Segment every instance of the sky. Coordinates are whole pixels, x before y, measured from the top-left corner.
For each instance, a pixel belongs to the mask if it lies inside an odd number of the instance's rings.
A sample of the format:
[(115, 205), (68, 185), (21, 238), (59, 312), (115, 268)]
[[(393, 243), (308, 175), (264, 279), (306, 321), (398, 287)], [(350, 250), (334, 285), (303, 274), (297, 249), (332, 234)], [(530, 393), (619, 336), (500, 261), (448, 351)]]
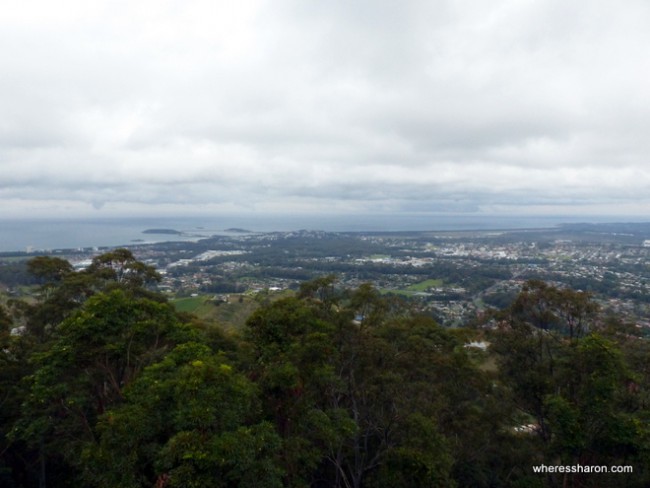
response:
[(599, 0), (459, 0), (237, 1), (193, 0), (81, 1), (3, 0), (0, 32), (0, 214), (5, 217), (243, 214), (350, 214), (623, 215), (645, 219), (650, 215), (650, 3), (646, 0), (607, 1)]

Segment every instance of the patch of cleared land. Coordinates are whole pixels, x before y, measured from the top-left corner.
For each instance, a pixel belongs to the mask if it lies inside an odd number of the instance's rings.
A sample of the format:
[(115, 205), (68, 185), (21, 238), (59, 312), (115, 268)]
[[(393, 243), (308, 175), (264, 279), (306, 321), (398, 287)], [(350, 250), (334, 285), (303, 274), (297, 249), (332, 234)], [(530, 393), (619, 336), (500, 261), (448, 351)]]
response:
[(430, 279), (409, 286), (405, 289), (408, 291), (421, 292), (426, 292), (429, 288), (442, 287), (443, 283), (443, 279)]

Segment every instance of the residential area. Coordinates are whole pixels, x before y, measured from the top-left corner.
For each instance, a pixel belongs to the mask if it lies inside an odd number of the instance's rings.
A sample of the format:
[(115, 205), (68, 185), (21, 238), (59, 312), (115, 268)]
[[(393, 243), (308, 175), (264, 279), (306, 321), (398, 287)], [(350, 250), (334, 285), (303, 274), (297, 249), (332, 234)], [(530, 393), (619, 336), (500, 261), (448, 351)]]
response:
[[(502, 308), (508, 305), (528, 279), (539, 279), (558, 286), (589, 292), (602, 309), (650, 331), (650, 261), (649, 230), (646, 224), (620, 224), (625, 228), (580, 224), (550, 229), (487, 231), (373, 233), (343, 233), (307, 231), (258, 233), (242, 231), (236, 235), (214, 236), (194, 242), (175, 242), (136, 245), (129, 247), (139, 259), (155, 267), (162, 277), (157, 288), (173, 299), (195, 298), (195, 303), (240, 303), (258, 296), (282, 295), (298, 289), (302, 282), (324, 275), (334, 275), (338, 287), (353, 288), (369, 282), (382, 293), (399, 296), (421, 312), (431, 314), (444, 326), (458, 326), (472, 321), (488, 308)], [(103, 249), (56, 251), (81, 268)], [(7, 292), (17, 292), (5, 286)]]

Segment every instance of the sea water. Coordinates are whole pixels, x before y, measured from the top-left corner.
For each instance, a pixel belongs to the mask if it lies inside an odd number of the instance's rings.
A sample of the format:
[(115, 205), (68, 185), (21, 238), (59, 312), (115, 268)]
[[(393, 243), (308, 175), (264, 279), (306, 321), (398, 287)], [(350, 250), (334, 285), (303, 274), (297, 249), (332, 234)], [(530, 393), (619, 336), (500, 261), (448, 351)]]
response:
[[(48, 219), (0, 220), (0, 252), (83, 248), (92, 247), (112, 247), (147, 242), (158, 242), (196, 240), (214, 235), (230, 234), (226, 229), (235, 228), (259, 232), (310, 230), (341, 232), (364, 231), (368, 232), (411, 231), (496, 230), (531, 228), (550, 228), (562, 223), (577, 222), (602, 222), (606, 219), (564, 216), (501, 216), (402, 214), (380, 215), (247, 215), (243, 216), (128, 218), (69, 219)], [(171, 229), (183, 233), (179, 235), (143, 233), (148, 229)], [(610, 217), (608, 221), (621, 221)]]

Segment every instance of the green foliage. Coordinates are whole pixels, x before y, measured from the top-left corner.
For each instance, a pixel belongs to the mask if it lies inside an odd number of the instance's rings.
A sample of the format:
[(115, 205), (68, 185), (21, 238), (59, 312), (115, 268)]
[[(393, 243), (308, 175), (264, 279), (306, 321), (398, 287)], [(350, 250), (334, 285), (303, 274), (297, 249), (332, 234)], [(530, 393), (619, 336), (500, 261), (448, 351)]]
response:
[[(518, 408), (535, 419), (539, 438), (542, 442), (539, 453), (548, 464), (578, 465), (627, 465), (633, 458), (637, 462), (635, 470), (646, 466), (647, 436), (643, 428), (646, 409), (642, 402), (641, 389), (619, 344), (595, 332), (597, 307), (589, 301), (588, 295), (570, 290), (558, 290), (543, 283), (533, 282), (528, 285), (509, 310), (493, 348), (499, 354), (499, 369), (503, 383), (511, 389), (513, 400)], [(551, 476), (552, 482), (582, 486), (601, 486), (598, 481), (582, 474), (567, 474), (562, 479)], [(607, 478), (607, 486), (631, 486), (631, 480), (624, 476)], [(648, 479), (639, 475), (633, 486), (643, 486)]]
[[(153, 487), (334, 487), (339, 488), (428, 487), (548, 487), (647, 486), (650, 482), (650, 375), (648, 343), (602, 317), (588, 295), (530, 281), (507, 309), (494, 315), (495, 331), (445, 330), (428, 317), (412, 314), (402, 301), (382, 295), (369, 284), (347, 291), (336, 289), (334, 277), (328, 275), (302, 286), (297, 296), (260, 303), (239, 337), (181, 312), (143, 287), (153, 276), (128, 253), (120, 250), (99, 257), (87, 272), (76, 272), (62, 261), (49, 258), (32, 261), (29, 268), (42, 282), (40, 301), (29, 305), (13, 303), (10, 314), (0, 306), (0, 485), (26, 488), (71, 486), (136, 488)], [(535, 475), (530, 469), (539, 464), (634, 465), (635, 475)], [(478, 333), (490, 335), (491, 349), (483, 354), (497, 367), (481, 369), (464, 344)], [(23, 335), (9, 333), (18, 324), (28, 325)]]
[(450, 477), (453, 459), (445, 438), (439, 431), (439, 427), (435, 421), (420, 414), (416, 413), (405, 419), (403, 431), (403, 442), (386, 453), (384, 461), (369, 481), (369, 486), (380, 488), (417, 487), (429, 488), (455, 487), (456, 483)]
[(332, 304), (336, 299), (336, 291), (334, 285), (336, 281), (336, 277), (333, 275), (328, 275), (301, 283), (298, 296), (301, 298), (305, 298), (318, 300), (324, 304)]
[(181, 312), (196, 313), (198, 309), (204, 305), (209, 298), (205, 296), (198, 296), (196, 297), (187, 297), (173, 300), (173, 304), (178, 311)]
[(100, 293), (89, 299), (81, 309), (59, 325), (49, 351), (33, 355), (35, 372), (30, 379), (31, 393), (24, 407), (24, 419), (15, 434), (29, 441), (35, 442), (44, 435), (51, 439), (51, 449), (62, 453), (72, 462), (78, 454), (79, 444), (94, 439), (94, 426), (97, 417), (109, 407), (123, 400), (124, 390), (145, 366), (161, 358), (174, 344), (191, 338), (193, 333), (177, 320), (170, 305), (141, 298), (134, 298), (119, 289), (106, 293)]
[[(256, 389), (252, 383), (204, 346), (196, 343), (186, 343), (177, 347), (160, 362), (150, 366), (128, 390), (125, 403), (106, 412), (99, 421), (99, 444), (89, 444), (85, 452), (88, 468), (84, 475), (88, 483), (97, 486), (150, 486), (158, 480), (166, 480), (167, 486), (180, 487), (279, 486), (281, 472), (273, 460), (281, 442), (269, 424), (256, 422), (258, 411)], [(126, 449), (131, 455), (120, 459), (115, 468), (106, 463), (118, 458)]]
[(21, 380), (31, 372), (27, 359), (29, 352), (29, 344), (20, 336), (10, 334), (13, 324), (9, 315), (1, 305), (0, 308), (0, 486), (13, 486), (10, 479), (11, 470), (20, 464), (19, 459), (29, 457), (24, 448), (13, 442), (7, 435), (13, 425), (19, 418), (21, 405), (27, 394), (22, 384)]
[(39, 256), (29, 260), (27, 264), (29, 272), (46, 283), (53, 283), (60, 282), (67, 276), (73, 272), (73, 268), (68, 261), (60, 258), (44, 256)]
[(60, 258), (44, 256), (35, 257), (27, 262), (28, 271), (41, 281), (40, 301), (35, 304), (22, 303), (14, 309), (26, 324), (29, 333), (41, 342), (47, 342), (55, 327), (95, 293), (118, 288), (161, 302), (160, 296), (149, 293), (143, 287), (147, 284), (159, 280), (159, 276), (152, 267), (137, 261), (128, 249), (118, 249), (95, 257), (88, 269), (76, 272), (68, 262)]
[(273, 421), (279, 434), (283, 439), (283, 468), (286, 473), (284, 483), (291, 486), (304, 484), (322, 456), (322, 452), (308, 434), (313, 427), (312, 421), (320, 412), (319, 400), (333, 380), (333, 371), (330, 363), (334, 348), (329, 339), (332, 325), (319, 318), (319, 307), (294, 297), (276, 301), (257, 311), (250, 317), (245, 336), (253, 346), (249, 367), (261, 390), (263, 405), (269, 419)]
[(408, 286), (406, 290), (418, 292), (422, 292), (426, 291), (430, 288), (437, 287), (441, 287), (444, 282), (442, 279), (430, 279)]
[(510, 308), (513, 319), (524, 322), (543, 330), (560, 332), (572, 339), (581, 337), (594, 327), (593, 321), (598, 311), (598, 306), (591, 299), (590, 294), (569, 289), (559, 289), (537, 280), (531, 280), (525, 284), (522, 291)]
[(135, 288), (140, 287), (148, 283), (159, 281), (160, 277), (153, 267), (147, 265), (135, 259), (132, 253), (127, 249), (121, 248), (95, 257), (87, 271), (92, 274), (106, 281), (113, 281), (131, 288)]
[[(267, 414), (284, 440), (285, 485), (297, 486), (307, 483), (314, 470), (331, 479), (334, 486), (386, 486), (393, 485), (454, 486), (451, 477), (454, 455), (460, 452), (463, 441), (450, 442), (446, 436), (466, 439), (468, 423), (485, 421), (492, 412), (480, 408), (480, 400), (490, 389), (487, 379), (473, 367), (456, 337), (425, 317), (409, 317), (398, 303), (382, 296), (372, 287), (365, 284), (335, 307), (304, 291), (305, 300), (291, 299), (277, 302), (258, 311), (249, 321), (247, 338), (253, 343), (255, 352), (251, 362), (252, 373), (262, 389)], [(486, 449), (482, 444), (487, 434), (476, 446), (476, 452)]]

